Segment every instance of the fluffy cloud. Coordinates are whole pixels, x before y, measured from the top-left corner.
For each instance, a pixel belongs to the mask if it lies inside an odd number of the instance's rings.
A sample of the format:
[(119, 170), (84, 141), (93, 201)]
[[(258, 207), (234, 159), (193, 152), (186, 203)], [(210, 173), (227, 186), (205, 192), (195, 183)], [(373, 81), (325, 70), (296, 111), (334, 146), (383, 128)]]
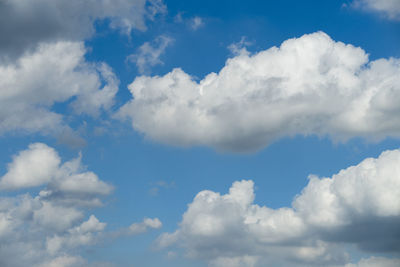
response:
[(184, 146), (210, 146), (220, 150), (246, 151), (259, 149), (280, 138), (299, 134), (306, 135), (328, 135), (337, 140), (343, 140), (357, 136), (375, 139), (400, 136), (399, 108), (400, 90), (400, 60), (395, 58), (368, 61), (368, 56), (365, 51), (352, 45), (333, 41), (326, 33), (319, 32), (288, 40), (279, 47), (274, 47), (252, 55), (244, 50), (238, 55), (227, 60), (225, 67), (218, 73), (211, 73), (199, 82), (179, 68), (163, 76), (150, 77), (146, 76), (137, 77), (129, 86), (133, 99), (121, 108), (119, 115), (131, 118), (133, 127), (152, 139), (168, 144)]
[(54, 105), (67, 102), (72, 114), (88, 114), (96, 117), (103, 110), (107, 110), (112, 106), (119, 82), (109, 67), (105, 63), (92, 64), (85, 61), (84, 56), (86, 51), (82, 42), (59, 42), (51, 44), (42, 44), (33, 53), (27, 53), (14, 63), (6, 64), (0, 64), (0, 134), (10, 131), (41, 132), (45, 134), (61, 135), (66, 132), (72, 132), (63, 120), (63, 116), (53, 110)]
[[(319, 178), (311, 176), (308, 184), (294, 200), (292, 206), (274, 209), (254, 204), (254, 185), (252, 181), (240, 181), (233, 184), (228, 193), (224, 195), (207, 190), (198, 193), (184, 214), (178, 230), (172, 233), (165, 233), (159, 237), (157, 242), (160, 247), (180, 246), (185, 250), (188, 257), (204, 259), (212, 266), (263, 266), (267, 262), (275, 266), (334, 266), (349, 263), (349, 256), (345, 248), (353, 246), (368, 253), (397, 253), (400, 249), (400, 232), (398, 226), (400, 222), (400, 150), (385, 151), (377, 158), (369, 158), (356, 165), (343, 170), (329, 178), (325, 177)], [(376, 266), (380, 261), (385, 266), (391, 266), (399, 261), (382, 258), (372, 258), (351, 266)]]
[(136, 234), (145, 232), (149, 229), (159, 229), (162, 225), (161, 221), (157, 218), (153, 219), (149, 218), (145, 218), (142, 223), (136, 223), (132, 224), (129, 228), (129, 234)]
[[(101, 199), (112, 192), (113, 187), (99, 179), (95, 173), (86, 170), (81, 161), (81, 157), (62, 163), (59, 155), (53, 148), (41, 143), (30, 144), (28, 149), (20, 152), (13, 157), (13, 161), (9, 164), (7, 173), (0, 178), (0, 190), (21, 190), (33, 187), (41, 187), (39, 192), (35, 197), (28, 193), (5, 197), (0, 197), (0, 266), (18, 267), (27, 266), (92, 266), (92, 265), (79, 256), (79, 248), (93, 245), (104, 239), (118, 237), (119, 229), (115, 232), (106, 232), (106, 223), (100, 221), (92, 214), (87, 214), (92, 207), (101, 205)], [(157, 219), (145, 218), (143, 222), (130, 225), (127, 234), (132, 235), (143, 233), (151, 229), (158, 229), (163, 224)], [(97, 263), (93, 266), (110, 266)]]
[(55, 150), (41, 143), (37, 143), (30, 145), (28, 150), (21, 151), (8, 166), (8, 171), (0, 180), (0, 189), (18, 189), (26, 187), (32, 187), (41, 185), (50, 181), (57, 170), (61, 160)]
[(374, 12), (379, 13), (383, 15), (389, 19), (396, 20), (400, 20), (400, 2), (397, 0), (355, 0), (352, 4), (353, 7), (365, 10)]
[[(118, 89), (119, 81), (109, 67), (103, 63), (89, 63), (84, 60), (85, 50), (83, 42), (95, 33), (95, 21), (103, 21), (110, 27), (129, 35), (133, 29), (146, 30), (146, 20), (153, 20), (157, 14), (166, 13), (166, 7), (161, 0), (90, 0), (86, 1), (74, 0), (69, 1), (57, 0), (0, 0), (0, 135), (6, 132), (14, 131), (25, 132), (38, 132), (55, 136), (62, 142), (76, 146), (84, 144), (83, 140), (64, 121), (64, 116), (59, 113), (69, 114), (72, 110), (71, 121), (79, 114), (88, 114), (92, 116), (98, 116), (102, 110), (108, 110), (113, 104), (114, 97)], [(55, 105), (61, 106), (61, 112), (55, 112)]]
[(173, 39), (167, 36), (161, 35), (152, 42), (154, 43), (146, 42), (141, 46), (139, 47), (138, 52), (127, 57), (127, 61), (135, 62), (138, 69), (141, 74), (149, 72), (150, 68), (158, 65), (162, 65), (163, 63), (159, 57), (164, 53), (166, 48), (170, 45)]
[(60, 165), (61, 161), (57, 152), (52, 148), (42, 143), (35, 143), (30, 145), (28, 149), (20, 152), (14, 157), (12, 162), (8, 166), (8, 172), (0, 178), (0, 189), (5, 190), (17, 190), (26, 188), (39, 186), (47, 184), (47, 188), (40, 192), (41, 198), (66, 198), (71, 197), (76, 200), (78, 196), (83, 198), (96, 196), (107, 195), (112, 191), (112, 187), (98, 179), (97, 175), (92, 172), (84, 171), (85, 167), (81, 163), (81, 157), (72, 160)]
[(133, 29), (144, 30), (146, 29), (145, 19), (154, 19), (155, 14), (166, 12), (166, 8), (161, 0), (116, 0), (112, 1), (106, 0), (90, 0), (86, 1), (74, 0), (65, 1), (61, 0), (1, 0), (0, 5), (0, 58), (14, 58), (20, 55), (27, 49), (34, 48), (37, 44), (42, 42), (63, 41), (79, 41), (91, 36), (94, 32), (94, 28), (93, 23), (97, 20), (102, 20), (107, 19), (111, 28), (118, 29), (128, 35)]

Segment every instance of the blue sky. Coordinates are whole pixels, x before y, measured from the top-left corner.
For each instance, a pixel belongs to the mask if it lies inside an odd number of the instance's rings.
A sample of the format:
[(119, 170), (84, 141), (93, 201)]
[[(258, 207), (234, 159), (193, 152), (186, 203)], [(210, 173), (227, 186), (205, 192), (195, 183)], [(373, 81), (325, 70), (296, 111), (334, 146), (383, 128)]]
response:
[(396, 0), (296, 1), (170, 1), (166, 0), (72, 1), (0, 1), (0, 192), (0, 266), (215, 266), (219, 267), (254, 266), (398, 266), (400, 245), (400, 154), (399, 150), (400, 48), (400, 2)]

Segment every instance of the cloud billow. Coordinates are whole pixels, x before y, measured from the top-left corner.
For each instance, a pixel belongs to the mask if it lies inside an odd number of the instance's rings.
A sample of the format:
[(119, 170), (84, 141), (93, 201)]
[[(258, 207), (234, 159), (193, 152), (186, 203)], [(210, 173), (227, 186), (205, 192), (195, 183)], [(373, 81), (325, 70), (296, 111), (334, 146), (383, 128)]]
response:
[[(212, 266), (263, 266), (267, 263), (274, 266), (345, 266), (358, 266), (349, 263), (349, 253), (345, 250), (352, 245), (369, 253), (385, 253), (396, 256), (400, 250), (400, 168), (400, 150), (384, 151), (378, 158), (367, 158), (357, 165), (349, 167), (330, 177), (319, 178), (310, 175), (308, 185), (294, 199), (291, 207), (273, 209), (255, 204), (254, 183), (246, 180), (235, 182), (226, 194), (206, 190), (199, 193), (189, 205), (177, 230), (172, 233), (163, 233), (156, 242), (160, 248), (169, 248), (180, 247), (184, 249), (186, 256), (205, 260)], [(360, 261), (359, 266), (397, 266), (399, 259), (371, 258)]]
[[(109, 232), (105, 231), (107, 224), (98, 220), (93, 214), (88, 214), (92, 208), (102, 206), (102, 199), (113, 192), (113, 186), (99, 179), (95, 172), (87, 171), (81, 162), (81, 155), (74, 159), (62, 163), (59, 155), (54, 149), (42, 143), (35, 143), (14, 156), (12, 162), (8, 164), (6, 173), (0, 177), (0, 191), (9, 191), (9, 196), (0, 196), (0, 266), (8, 266), (17, 267), (22, 266), (46, 267), (111, 266), (100, 263), (90, 263), (81, 256), (79, 248), (93, 246), (103, 241), (120, 237), (140, 234), (152, 229), (158, 229), (163, 225), (158, 218), (145, 218), (142, 222), (134, 223), (128, 227)], [(31, 189), (39, 189), (39, 193), (33, 196), (27, 192)], [(10, 192), (19, 192), (14, 195)]]
[(139, 76), (128, 86), (134, 98), (120, 109), (119, 116), (131, 118), (133, 128), (154, 140), (167, 144), (181, 146), (209, 146), (219, 150), (242, 152), (258, 150), (283, 137), (298, 135), (308, 135), (329, 136), (336, 141), (343, 141), (353, 137), (364, 137), (370, 140), (378, 140), (389, 136), (400, 137), (399, 105), (400, 97), (400, 60), (396, 58), (382, 59), (370, 61), (365, 51), (352, 45), (334, 41), (326, 33), (319, 32), (284, 41), (280, 47), (274, 47), (252, 55), (243, 49), (241, 53), (229, 59), (219, 73), (211, 73), (199, 82), (179, 68), (161, 76)]
[(55, 112), (53, 108), (55, 104), (69, 102), (69, 111), (75, 115), (85, 114), (97, 117), (102, 111), (106, 111), (113, 105), (115, 95), (118, 90), (119, 81), (106, 63), (89, 63), (84, 58), (86, 51), (82, 42), (58, 42), (42, 44), (34, 51), (19, 58), (15, 63), (6, 64), (0, 64), (0, 135), (11, 131), (34, 132), (39, 132), (46, 134), (58, 135), (69, 128), (65, 123), (63, 114)]

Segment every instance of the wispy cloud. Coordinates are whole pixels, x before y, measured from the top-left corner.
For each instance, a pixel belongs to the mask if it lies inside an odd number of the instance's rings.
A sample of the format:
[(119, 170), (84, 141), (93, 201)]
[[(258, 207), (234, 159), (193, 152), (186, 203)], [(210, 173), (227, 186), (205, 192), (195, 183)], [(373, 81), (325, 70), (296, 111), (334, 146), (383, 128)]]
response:
[(164, 64), (160, 57), (162, 56), (168, 46), (173, 42), (173, 38), (163, 35), (156, 37), (152, 42), (146, 42), (138, 48), (137, 52), (127, 57), (127, 61), (135, 63), (138, 69), (141, 74), (149, 73), (151, 68), (155, 66)]
[(400, 20), (400, 1), (396, 0), (354, 0), (350, 5), (350, 7), (363, 10), (363, 11), (372, 12), (379, 14), (388, 19), (393, 20)]

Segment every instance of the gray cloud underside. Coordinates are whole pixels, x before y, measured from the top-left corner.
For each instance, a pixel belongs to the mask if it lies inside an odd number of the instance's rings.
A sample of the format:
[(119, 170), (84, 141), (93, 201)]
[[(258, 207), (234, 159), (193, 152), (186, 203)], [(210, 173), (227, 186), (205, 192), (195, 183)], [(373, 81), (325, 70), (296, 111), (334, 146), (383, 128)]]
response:
[(112, 1), (104, 0), (85, 0), (87, 1), (73, 0), (66, 1), (60, 0), (0, 0), (0, 58), (4, 60), (8, 59), (11, 60), (21, 55), (28, 49), (34, 49), (36, 45), (43, 42), (66, 41), (81, 41), (93, 35), (95, 31), (93, 23), (98, 20), (109, 20), (111, 28), (117, 29), (126, 34), (130, 34), (133, 29), (146, 30), (146, 20), (153, 19), (156, 14), (166, 12), (166, 8), (161, 0), (116, 0)]

